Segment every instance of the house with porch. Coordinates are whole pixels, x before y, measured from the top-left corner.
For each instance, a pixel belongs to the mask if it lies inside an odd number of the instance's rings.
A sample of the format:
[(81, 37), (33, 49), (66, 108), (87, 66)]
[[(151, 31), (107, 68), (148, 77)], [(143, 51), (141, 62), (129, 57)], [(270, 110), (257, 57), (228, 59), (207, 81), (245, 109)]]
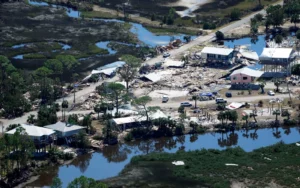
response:
[(291, 69), (294, 64), (296, 64), (296, 58), (297, 56), (295, 52), (292, 48), (264, 48), (262, 53), (259, 58), (260, 62), (263, 66), (263, 71), (265, 72), (264, 77), (281, 77), (290, 76), (291, 74)]
[(201, 52), (201, 58), (205, 60), (206, 60), (207, 63), (220, 63), (231, 64), (233, 56), (234, 56), (234, 49), (230, 48), (211, 47), (204, 47), (202, 51)]
[(262, 76), (265, 73), (262, 71), (254, 70), (247, 67), (246, 67), (233, 71), (231, 75), (230, 76), (231, 84), (231, 88), (234, 89), (259, 89), (259, 88), (258, 84), (255, 84), (256, 79)]
[(46, 147), (47, 145), (51, 145), (52, 144), (54, 139), (55, 139), (55, 131), (42, 127), (35, 126), (33, 125), (21, 124), (20, 126), (13, 129), (5, 133), (6, 134), (12, 135), (16, 132), (18, 128), (22, 128), (27, 135), (33, 140), (36, 148), (38, 149)]

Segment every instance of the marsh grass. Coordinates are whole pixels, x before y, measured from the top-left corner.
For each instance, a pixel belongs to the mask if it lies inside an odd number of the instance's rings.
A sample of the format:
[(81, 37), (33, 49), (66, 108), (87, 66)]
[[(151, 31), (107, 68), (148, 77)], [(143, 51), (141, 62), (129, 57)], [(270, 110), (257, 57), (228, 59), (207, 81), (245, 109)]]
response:
[[(272, 146), (261, 148), (248, 153), (238, 147), (226, 149), (222, 151), (213, 149), (192, 151), (187, 152), (181, 151), (174, 154), (164, 153), (155, 153), (147, 155), (133, 157), (130, 165), (137, 166), (143, 166), (151, 169), (151, 163), (159, 164), (169, 169), (173, 176), (187, 179), (196, 180), (205, 184), (210, 187), (230, 187), (231, 181), (235, 181), (244, 182), (246, 179), (250, 185), (248, 186), (261, 187), (267, 186), (271, 181), (282, 186), (291, 187), (299, 187), (299, 181), (296, 180), (299, 176), (300, 164), (300, 148), (294, 144), (287, 145), (283, 143), (279, 143)], [(181, 160), (185, 162), (184, 166), (169, 165), (172, 161), (176, 161)], [(225, 163), (231, 163), (238, 164), (238, 166), (226, 166)]]

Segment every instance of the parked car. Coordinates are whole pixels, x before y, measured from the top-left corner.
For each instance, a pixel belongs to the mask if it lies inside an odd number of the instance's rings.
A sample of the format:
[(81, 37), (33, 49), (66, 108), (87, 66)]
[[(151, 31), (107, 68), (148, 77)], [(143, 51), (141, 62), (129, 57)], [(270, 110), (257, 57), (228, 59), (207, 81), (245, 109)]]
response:
[(164, 53), (163, 54), (163, 58), (166, 58), (170, 56), (171, 55), (167, 52), (166, 52)]
[(164, 95), (162, 98), (162, 103), (164, 103), (168, 102), (169, 98), (169, 97)]
[(187, 102), (182, 102), (180, 105), (184, 107), (191, 107), (193, 105), (191, 103)]
[(227, 100), (226, 100), (222, 98), (216, 98), (215, 102), (216, 100), (216, 104), (223, 103), (227, 103)]
[(231, 92), (227, 92), (226, 91), (225, 96), (229, 98), (232, 97), (232, 93)]
[(275, 92), (270, 90), (269, 92), (268, 90), (268, 95), (273, 96), (275, 96)]

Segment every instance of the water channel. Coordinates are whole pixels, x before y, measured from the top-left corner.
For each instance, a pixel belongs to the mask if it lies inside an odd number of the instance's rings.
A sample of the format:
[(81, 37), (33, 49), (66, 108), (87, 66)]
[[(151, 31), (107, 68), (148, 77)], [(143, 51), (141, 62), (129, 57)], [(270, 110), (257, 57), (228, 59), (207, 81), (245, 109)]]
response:
[(248, 152), (258, 148), (272, 145), (282, 141), (285, 143), (292, 143), (300, 141), (300, 127), (283, 129), (285, 128), (272, 129), (270, 128), (246, 131), (242, 130), (231, 133), (224, 134), (218, 133), (208, 133), (201, 135), (187, 135), (176, 137), (170, 137), (141, 141), (137, 141), (113, 146), (105, 147), (103, 151), (78, 157), (71, 164), (50, 168), (43, 172), (40, 176), (38, 180), (29, 185), (36, 186), (46, 187), (50, 185), (53, 177), (58, 176), (62, 181), (64, 187), (75, 178), (82, 175), (99, 180), (115, 176), (128, 164), (133, 156), (147, 154), (153, 152), (168, 152), (173, 153), (179, 150), (195, 150), (204, 148), (207, 149), (218, 149), (222, 150), (228, 147), (235, 147), (239, 146)]
[[(142, 25), (137, 23), (129, 22), (132, 26), (130, 30), (132, 33), (136, 35), (138, 39), (146, 45), (151, 46), (149, 47), (154, 47), (158, 45), (165, 45), (169, 43), (172, 39), (180, 39), (184, 41), (183, 39), (185, 35), (184, 34), (166, 35), (157, 35), (151, 32)], [(49, 4), (45, 2), (40, 2), (29, 0), (28, 0), (29, 4), (36, 6), (50, 6), (54, 7), (63, 8), (66, 10), (66, 14), (70, 17), (75, 18), (80, 18), (80, 11), (67, 7), (66, 6)], [(93, 18), (93, 20), (99, 20), (109, 22), (119, 22), (123, 23), (125, 21), (114, 19), (105, 19)], [(196, 36), (191, 36), (191, 40), (192, 39), (196, 38)]]
[[(23, 44), (19, 44), (12, 46), (13, 49), (17, 49), (26, 47), (27, 45), (31, 45), (35, 43), (21, 43)], [(70, 45), (59, 42), (58, 44), (60, 45), (62, 50), (67, 50), (71, 48), (71, 47)], [(21, 55), (17, 55), (12, 58), (14, 59), (22, 59), (24, 58), (24, 54), (19, 54)], [(52, 50), (52, 52), (56, 52), (58, 50)]]

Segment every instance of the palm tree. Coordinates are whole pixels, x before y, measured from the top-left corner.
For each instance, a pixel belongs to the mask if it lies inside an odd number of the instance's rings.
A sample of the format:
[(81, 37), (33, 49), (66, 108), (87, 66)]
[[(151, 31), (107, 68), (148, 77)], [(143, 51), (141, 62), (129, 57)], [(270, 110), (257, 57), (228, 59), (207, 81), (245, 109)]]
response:
[(68, 107), (68, 101), (66, 100), (64, 100), (61, 105), (62, 109), (62, 117), (64, 121), (65, 119), (65, 111)]
[(261, 93), (264, 94), (265, 93), (264, 88), (266, 84), (264, 81), (262, 83), (261, 81), (259, 85), (261, 89)]
[(281, 81), (276, 80), (274, 83), (274, 84), (276, 87), (276, 92), (280, 91), (279, 90), (279, 87), (281, 83), (279, 82)]
[(273, 115), (275, 115), (275, 125), (279, 124), (278, 123), (278, 115), (280, 115), (280, 111), (278, 109), (274, 111), (273, 110)]
[(220, 111), (217, 117), (217, 119), (221, 121), (222, 127), (224, 124), (224, 120), (226, 119), (226, 115), (225, 112), (221, 111), (221, 113)]
[(257, 122), (256, 117), (257, 115), (255, 111), (254, 110), (251, 114), (250, 112), (250, 118), (253, 118), (256, 124)]
[(249, 116), (247, 115), (246, 115), (241, 118), (244, 120), (245, 120), (245, 125), (248, 126), (248, 120)]
[(35, 115), (31, 114), (30, 114), (27, 119), (27, 123), (32, 124), (34, 124), (36, 122)]
[(198, 95), (194, 95), (193, 97), (192, 95), (192, 98), (195, 102), (195, 110), (197, 107), (197, 101), (199, 98), (199, 96)]

